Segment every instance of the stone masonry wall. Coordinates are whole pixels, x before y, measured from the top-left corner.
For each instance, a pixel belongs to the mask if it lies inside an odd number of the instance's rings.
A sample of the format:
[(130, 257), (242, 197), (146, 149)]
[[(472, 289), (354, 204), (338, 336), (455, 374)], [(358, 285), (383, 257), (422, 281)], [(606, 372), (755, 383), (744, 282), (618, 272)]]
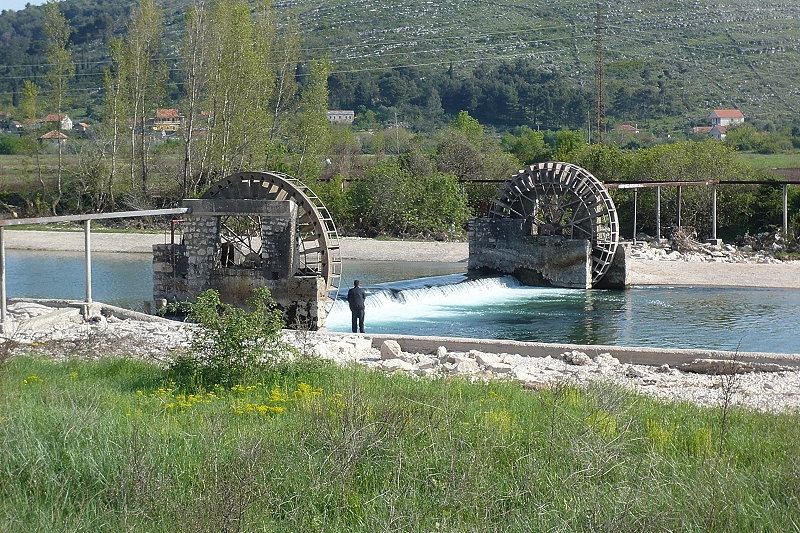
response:
[(526, 234), (521, 230), (521, 219), (503, 219), (477, 218), (470, 221), (468, 234), (469, 246), (468, 270), (478, 273), (494, 273), (514, 275), (522, 284), (537, 286), (550, 286), (587, 289), (592, 287), (591, 254), (590, 242), (586, 240), (573, 240), (558, 236), (542, 236)]
[[(325, 327), (326, 307), (328, 302), (327, 285), (324, 279), (316, 275), (307, 276), (297, 275), (296, 232), (297, 207), (290, 201), (240, 200), (205, 200), (185, 200), (183, 205), (192, 207), (192, 212), (184, 217), (182, 244), (153, 245), (153, 294), (155, 303), (183, 301), (191, 301), (200, 293), (208, 289), (218, 289), (222, 301), (235, 306), (243, 306), (255, 288), (265, 286), (269, 288), (273, 298), (284, 311), (284, 318), (289, 326), (298, 324), (311, 329), (321, 329)], [(220, 248), (220, 216), (261, 216), (262, 253), (259, 267), (245, 268), (234, 265), (223, 267), (218, 260)]]

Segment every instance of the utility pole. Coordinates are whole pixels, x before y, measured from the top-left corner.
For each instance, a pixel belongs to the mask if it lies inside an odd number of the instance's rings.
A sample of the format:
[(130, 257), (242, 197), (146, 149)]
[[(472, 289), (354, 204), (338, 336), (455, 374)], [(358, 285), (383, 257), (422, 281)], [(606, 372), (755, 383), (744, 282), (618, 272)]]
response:
[(597, 143), (604, 144), (605, 116), (604, 71), (604, 60), (603, 55), (604, 51), (603, 34), (605, 27), (601, 4), (597, 3), (596, 7), (595, 28), (595, 122), (597, 133)]

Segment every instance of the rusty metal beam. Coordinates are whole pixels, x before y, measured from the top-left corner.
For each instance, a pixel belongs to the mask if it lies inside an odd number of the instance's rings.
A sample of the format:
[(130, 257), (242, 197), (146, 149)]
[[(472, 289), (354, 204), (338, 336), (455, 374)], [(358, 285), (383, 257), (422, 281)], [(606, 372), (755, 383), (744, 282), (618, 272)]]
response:
[(81, 222), (89, 220), (93, 220), (142, 217), (148, 216), (169, 215), (183, 214), (191, 212), (191, 208), (171, 208), (167, 209), (162, 209), (131, 211), (102, 213), (58, 216), (26, 218), (6, 219), (0, 220), (0, 227), (7, 226), (35, 224), (45, 224), (63, 222)]

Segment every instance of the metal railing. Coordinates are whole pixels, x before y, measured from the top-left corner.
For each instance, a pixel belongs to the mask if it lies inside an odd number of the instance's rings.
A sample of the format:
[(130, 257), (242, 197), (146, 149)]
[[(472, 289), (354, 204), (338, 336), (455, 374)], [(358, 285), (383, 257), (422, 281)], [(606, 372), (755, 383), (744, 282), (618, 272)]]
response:
[(5, 333), (7, 324), (7, 303), (5, 237), (4, 232), (6, 227), (11, 226), (37, 224), (46, 224), (62, 222), (84, 222), (85, 287), (85, 303), (92, 303), (91, 287), (92, 283), (91, 270), (91, 220), (129, 218), (164, 215), (178, 215), (190, 212), (191, 208), (171, 208), (167, 209), (144, 210), (90, 214), (28, 218), (6, 219), (0, 220), (0, 330)]

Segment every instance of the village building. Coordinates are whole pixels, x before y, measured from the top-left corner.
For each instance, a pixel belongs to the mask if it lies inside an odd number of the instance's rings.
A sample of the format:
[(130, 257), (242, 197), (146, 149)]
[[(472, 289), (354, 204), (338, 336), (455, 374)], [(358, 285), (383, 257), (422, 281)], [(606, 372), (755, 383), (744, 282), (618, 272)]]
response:
[(177, 109), (157, 109), (155, 117), (152, 121), (152, 131), (166, 132), (170, 133), (179, 131), (182, 127), (184, 117), (179, 112)]
[(712, 127), (715, 126), (725, 126), (725, 127), (744, 123), (745, 118), (741, 110), (735, 109), (715, 109), (710, 113), (709, 118)]
[(52, 130), (39, 137), (39, 141), (43, 144), (47, 144), (56, 146), (65, 144), (68, 139), (67, 135), (57, 130)]
[(327, 110), (327, 117), (330, 123), (333, 124), (341, 123), (344, 124), (351, 124), (354, 122), (355, 112), (351, 110)]
[(39, 121), (47, 125), (51, 124), (57, 129), (70, 131), (73, 127), (73, 122), (68, 115), (64, 114), (49, 114)]

